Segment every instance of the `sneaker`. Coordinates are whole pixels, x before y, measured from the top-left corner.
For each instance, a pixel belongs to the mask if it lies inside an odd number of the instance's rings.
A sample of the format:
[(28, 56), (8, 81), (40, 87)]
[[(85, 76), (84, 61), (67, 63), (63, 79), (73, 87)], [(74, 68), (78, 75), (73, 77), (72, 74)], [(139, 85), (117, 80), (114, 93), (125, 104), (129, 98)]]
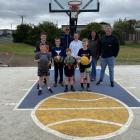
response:
[(97, 80), (93, 78), (92, 80), (91, 78), (91, 82), (93, 82)]
[(52, 86), (57, 87), (58, 86), (57, 83), (53, 83), (55, 84)]
[(42, 90), (39, 90), (38, 92), (38, 96), (42, 94)]
[(111, 87), (114, 87), (114, 82), (111, 82)]
[(104, 81), (100, 80), (95, 84), (98, 85), (99, 85), (103, 83), (103, 82)]
[(75, 92), (75, 90), (73, 86), (71, 86), (71, 91)]
[(48, 88), (48, 91), (51, 93), (53, 93), (53, 90), (50, 88)]
[(65, 88), (64, 92), (68, 92), (68, 88)]

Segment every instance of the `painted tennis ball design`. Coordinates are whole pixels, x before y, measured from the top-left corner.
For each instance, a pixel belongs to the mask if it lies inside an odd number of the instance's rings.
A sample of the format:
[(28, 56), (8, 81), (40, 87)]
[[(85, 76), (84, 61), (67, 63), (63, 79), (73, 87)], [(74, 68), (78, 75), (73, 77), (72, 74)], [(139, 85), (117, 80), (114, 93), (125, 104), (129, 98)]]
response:
[(77, 140), (93, 140), (109, 138), (114, 136), (119, 135), (127, 130), (127, 129), (130, 125), (133, 119), (133, 113), (125, 104), (114, 98), (100, 94), (91, 92), (70, 92), (68, 93), (64, 93), (53, 96), (48, 98), (44, 100), (40, 103), (39, 104), (32, 113), (32, 117), (36, 124), (41, 128), (47, 132), (62, 138), (64, 139)]
[(80, 60), (80, 63), (83, 65), (88, 65), (89, 63), (89, 61), (88, 57), (84, 56), (82, 56)]

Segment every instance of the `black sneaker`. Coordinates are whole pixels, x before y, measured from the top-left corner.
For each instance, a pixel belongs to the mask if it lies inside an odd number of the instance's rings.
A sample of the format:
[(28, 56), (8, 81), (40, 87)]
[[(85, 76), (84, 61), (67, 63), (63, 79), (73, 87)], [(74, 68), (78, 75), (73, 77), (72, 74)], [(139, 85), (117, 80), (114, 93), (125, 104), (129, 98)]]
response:
[(64, 92), (68, 92), (68, 88), (65, 88)]
[(111, 87), (114, 87), (114, 82), (111, 82)]
[(103, 82), (104, 81), (100, 80), (95, 84), (98, 85), (99, 85), (103, 83)]
[(42, 94), (42, 90), (39, 90), (38, 92), (38, 96)]
[(48, 91), (51, 93), (53, 93), (53, 90), (50, 88), (48, 88)]
[(71, 86), (71, 91), (75, 92), (75, 90), (73, 86)]

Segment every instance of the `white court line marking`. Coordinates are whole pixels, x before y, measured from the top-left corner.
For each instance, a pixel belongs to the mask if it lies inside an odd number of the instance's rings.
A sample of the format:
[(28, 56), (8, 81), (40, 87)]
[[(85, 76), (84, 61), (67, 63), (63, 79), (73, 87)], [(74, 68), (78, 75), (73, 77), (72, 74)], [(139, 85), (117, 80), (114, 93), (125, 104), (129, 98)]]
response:
[[(48, 97), (48, 98), (43, 100), (37, 105), (33, 111), (32, 110), (31, 116), (33, 120), (39, 127), (45, 131), (64, 139), (75, 140), (97, 140), (106, 139), (119, 135), (123, 133), (128, 129), (132, 122), (134, 117), (132, 110), (125, 104), (121, 101), (115, 98), (110, 96), (104, 95), (102, 96), (105, 96), (109, 98), (111, 98), (117, 101), (122, 104), (122, 105), (128, 109), (129, 116), (128, 120), (119, 130), (115, 131), (115, 132), (100, 136), (92, 137), (78, 137), (67, 135), (55, 130), (51, 129), (48, 127), (47, 127), (41, 123), (38, 119), (36, 115), (36, 111), (40, 108), (39, 107), (44, 101), (49, 100), (49, 99), (54, 97), (58, 95), (53, 95), (55, 96)], [(101, 95), (103, 94), (97, 93), (93, 93), (96, 94)], [(64, 93), (60, 93), (62, 94), (58, 94), (61, 95), (66, 94)], [(92, 92), (89, 93), (93, 94)]]
[(85, 102), (92, 101), (96, 101), (104, 99), (108, 98), (106, 97), (104, 97), (96, 99), (83, 100), (78, 99), (74, 99), (64, 98), (59, 97), (55, 97), (53, 98), (63, 100), (70, 101), (74, 101)]
[(28, 91), (28, 89), (18, 89), (21, 91)]
[(7, 106), (14, 106), (18, 104), (16, 103), (5, 103), (2, 105)]
[(26, 81), (30, 82), (34, 82), (38, 80), (36, 79), (33, 79), (29, 80)]
[(136, 89), (136, 87), (127, 87), (125, 88), (132, 89)]
[(53, 123), (47, 125), (45, 126), (49, 127), (61, 124), (65, 123), (74, 122), (81, 121), (94, 122), (98, 123), (109, 124), (118, 126), (122, 127), (124, 125), (122, 124), (109, 121), (105, 121), (94, 119), (87, 119), (83, 118), (79, 118), (77, 119), (73, 119), (61, 121)]
[[(25, 95), (24, 95), (18, 103), (13, 110), (23, 110), (23, 109), (18, 109), (19, 105), (22, 103), (25, 98), (29, 93), (35, 85), (37, 83), (37, 79), (32, 86), (30, 87), (32, 88), (29, 88)], [(24, 109), (24, 112), (26, 110), (33, 110), (31, 109)]]

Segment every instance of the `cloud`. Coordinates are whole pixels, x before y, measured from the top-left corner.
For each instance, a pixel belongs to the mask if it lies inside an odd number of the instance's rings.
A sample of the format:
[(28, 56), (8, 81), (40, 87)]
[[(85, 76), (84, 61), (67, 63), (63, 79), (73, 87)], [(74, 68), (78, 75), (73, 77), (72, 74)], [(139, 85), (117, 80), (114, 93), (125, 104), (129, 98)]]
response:
[[(69, 23), (69, 19), (67, 15), (64, 13), (49, 13), (49, 0), (4, 0), (0, 0), (0, 28), (10, 28), (12, 23), (14, 28), (19, 24), (21, 23), (21, 19), (20, 17), (21, 15), (25, 15), (24, 22), (27, 23), (37, 24), (40, 22), (47, 20), (52, 22), (57, 23), (60, 25)], [(107, 22), (112, 23), (120, 18), (124, 19), (124, 18), (140, 20), (140, 11), (139, 13), (140, 5), (140, 0), (114, 0), (100, 0), (101, 5), (100, 8), (100, 12), (98, 13), (81, 13), (79, 16), (78, 24), (86, 24), (90, 22), (95, 21), (99, 22), (103, 21)], [(61, 0), (62, 2), (65, 0)]]

